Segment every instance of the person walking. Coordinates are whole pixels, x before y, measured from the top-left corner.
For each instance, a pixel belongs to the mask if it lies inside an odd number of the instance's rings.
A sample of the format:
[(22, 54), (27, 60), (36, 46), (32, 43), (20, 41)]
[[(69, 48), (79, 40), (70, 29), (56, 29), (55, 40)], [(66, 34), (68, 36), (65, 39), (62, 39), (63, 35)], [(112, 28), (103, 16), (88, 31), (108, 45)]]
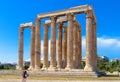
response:
[(29, 75), (28, 76), (26, 69), (24, 72), (23, 70), (22, 77), (22, 82), (26, 82), (26, 80)]

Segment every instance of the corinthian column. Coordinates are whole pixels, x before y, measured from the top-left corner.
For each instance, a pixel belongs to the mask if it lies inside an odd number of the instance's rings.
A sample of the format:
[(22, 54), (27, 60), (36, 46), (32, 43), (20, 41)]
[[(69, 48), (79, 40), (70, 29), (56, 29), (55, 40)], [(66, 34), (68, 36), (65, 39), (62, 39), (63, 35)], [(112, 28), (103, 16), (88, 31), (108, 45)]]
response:
[(58, 59), (57, 66), (60, 70), (62, 66), (62, 29), (63, 23), (60, 23), (58, 27)]
[(62, 46), (63, 50), (62, 52), (63, 52), (62, 60), (63, 58), (63, 68), (65, 68), (67, 64), (67, 29), (68, 28), (64, 27), (64, 33), (63, 44), (63, 48)]
[(97, 64), (97, 58), (98, 60), (97, 51), (97, 43), (96, 30), (96, 23), (95, 22), (97, 21), (94, 21), (92, 25), (94, 26), (92, 26), (93, 30), (93, 34), (92, 32), (93, 36), (93, 51), (94, 55), (93, 53), (94, 57), (94, 67), (96, 70), (97, 71), (98, 71)]
[(69, 70), (73, 68), (73, 20), (74, 16), (72, 14), (68, 14), (68, 26), (67, 30), (68, 28), (67, 33), (67, 65), (66, 69)]
[(77, 34), (78, 42), (78, 69), (81, 69), (82, 67), (81, 60), (82, 62), (82, 39), (81, 35), (82, 37), (81, 31), (81, 27), (78, 26)]
[(52, 70), (56, 69), (56, 17), (51, 17), (51, 43), (50, 56), (51, 54), (50, 63), (50, 68), (51, 70), (54, 69)]
[(23, 34), (24, 36), (24, 28), (20, 27), (20, 31), (19, 44), (19, 50), (18, 54), (19, 52), (18, 63), (17, 69), (20, 70), (24, 69), (23, 68), (23, 43), (24, 39), (23, 41), (24, 37)]
[(47, 69), (48, 67), (48, 25), (46, 24), (44, 24), (44, 56), (43, 69)]
[(33, 25), (31, 28), (31, 51), (30, 62), (30, 66), (29, 70), (33, 70), (35, 66), (35, 27)]
[(35, 70), (39, 70), (40, 68), (40, 49), (41, 51), (40, 44), (41, 46), (40, 39), (40, 19), (36, 19), (36, 23), (35, 34)]
[(78, 66), (78, 55), (77, 51), (78, 47), (76, 46), (78, 46), (77, 41), (77, 26), (75, 22), (73, 29), (73, 63), (75, 70)]
[(93, 52), (93, 42), (92, 38), (93, 40), (92, 31), (93, 33), (92, 24), (93, 20), (92, 16), (92, 12), (90, 11), (88, 11), (86, 15), (86, 65), (84, 69), (86, 71), (98, 71), (96, 70), (97, 68), (95, 66), (95, 62), (93, 61), (97, 60), (93, 58), (95, 58), (95, 56)]

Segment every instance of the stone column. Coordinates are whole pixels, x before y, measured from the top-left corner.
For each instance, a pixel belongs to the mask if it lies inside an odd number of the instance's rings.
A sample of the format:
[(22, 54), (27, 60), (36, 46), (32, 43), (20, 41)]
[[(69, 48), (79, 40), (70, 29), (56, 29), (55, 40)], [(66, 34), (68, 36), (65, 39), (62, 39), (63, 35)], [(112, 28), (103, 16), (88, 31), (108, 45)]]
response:
[(64, 34), (63, 41), (63, 45), (62, 49), (63, 47), (63, 52), (62, 50), (63, 54), (62, 58), (63, 60), (62, 59), (63, 63), (63, 68), (65, 68), (67, 64), (67, 29), (68, 28), (64, 27)]
[(68, 14), (68, 22), (67, 35), (67, 65), (66, 70), (69, 70), (73, 68), (73, 20), (74, 16), (72, 14)]
[(78, 65), (78, 55), (77, 51), (78, 47), (76, 46), (78, 46), (77, 41), (77, 25), (78, 24), (74, 23), (73, 32), (73, 61), (74, 69), (77, 69)]
[(93, 40), (92, 35), (93, 30), (92, 27), (92, 21), (93, 23), (92, 12), (90, 11), (88, 11), (86, 15), (86, 67), (85, 65), (84, 71), (96, 71), (95, 62), (93, 61), (97, 60), (93, 58), (95, 58), (95, 56), (93, 52), (93, 43), (92, 38)]
[(20, 27), (20, 31), (19, 44), (19, 53), (18, 51), (19, 55), (18, 60), (18, 64), (17, 68), (18, 70), (22, 70), (23, 68), (23, 46), (24, 42), (23, 44), (24, 38), (24, 28)]
[(40, 49), (41, 51), (40, 44), (41, 46), (40, 40), (41, 42), (40, 37), (40, 19), (36, 19), (36, 23), (35, 34), (35, 70), (39, 70), (40, 68)]
[(50, 63), (50, 69), (52, 70), (56, 69), (56, 17), (51, 17), (51, 43), (50, 56), (51, 54)]
[(30, 66), (29, 70), (33, 70), (35, 66), (35, 27), (33, 25), (31, 28), (31, 51), (30, 62)]
[(96, 25), (95, 20), (92, 25), (93, 25), (93, 34), (92, 32), (93, 36), (93, 53), (95, 54), (93, 54), (95, 58), (93, 59), (95, 59), (94, 62), (94, 66), (96, 70), (97, 71), (98, 71), (97, 64), (97, 58), (98, 60), (97, 51), (97, 43), (96, 30)]
[(82, 58), (82, 38), (81, 27), (78, 26), (77, 34), (78, 40), (78, 69), (81, 69), (82, 67), (82, 62), (81, 64)]
[(46, 24), (44, 24), (44, 56), (43, 69), (47, 69), (48, 67), (48, 25)]
[(58, 30), (58, 60), (57, 65), (58, 69), (61, 69), (62, 65), (62, 29), (63, 23), (59, 23)]

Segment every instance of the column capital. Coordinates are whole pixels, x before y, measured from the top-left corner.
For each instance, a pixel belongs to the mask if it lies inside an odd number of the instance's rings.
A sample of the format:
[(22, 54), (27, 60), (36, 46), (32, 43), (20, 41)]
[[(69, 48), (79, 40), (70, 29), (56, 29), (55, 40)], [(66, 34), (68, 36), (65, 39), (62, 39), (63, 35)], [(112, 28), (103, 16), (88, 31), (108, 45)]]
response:
[(48, 30), (49, 25), (48, 24), (44, 24), (44, 29), (47, 30)]
[(40, 21), (40, 18), (35, 18), (36, 21)]
[(56, 22), (57, 18), (56, 16), (52, 16), (51, 19), (51, 23), (54, 22)]
[(37, 25), (38, 22), (39, 23), (40, 23), (40, 19), (36, 18), (35, 20)]
[(78, 27), (78, 25), (75, 21), (74, 23), (74, 26), (77, 27)]
[(67, 32), (67, 27), (64, 26), (63, 29), (64, 33)]
[(69, 21), (74, 19), (74, 14), (70, 13), (67, 14), (68, 20)]
[(34, 29), (35, 27), (36, 26), (31, 26), (30, 29)]
[(63, 26), (63, 22), (59, 22), (58, 25), (58, 29), (61, 29)]
[(20, 27), (20, 32), (23, 32), (24, 30), (24, 28), (22, 27)]
[(81, 32), (82, 30), (82, 28), (80, 27), (78, 27), (78, 31)]
[(93, 12), (91, 11), (87, 11), (86, 14), (86, 18), (93, 18)]

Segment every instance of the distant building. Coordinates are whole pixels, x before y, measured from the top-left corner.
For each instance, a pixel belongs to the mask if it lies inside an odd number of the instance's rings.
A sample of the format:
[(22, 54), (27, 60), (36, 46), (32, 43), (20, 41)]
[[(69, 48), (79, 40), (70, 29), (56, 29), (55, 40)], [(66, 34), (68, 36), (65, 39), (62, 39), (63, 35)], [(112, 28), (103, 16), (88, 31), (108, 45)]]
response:
[(30, 61), (24, 61), (24, 65), (30, 65)]
[(109, 58), (106, 56), (101, 56), (100, 59), (104, 62), (109, 62)]
[(112, 61), (119, 62), (120, 62), (120, 58), (114, 58), (116, 59), (112, 59)]

